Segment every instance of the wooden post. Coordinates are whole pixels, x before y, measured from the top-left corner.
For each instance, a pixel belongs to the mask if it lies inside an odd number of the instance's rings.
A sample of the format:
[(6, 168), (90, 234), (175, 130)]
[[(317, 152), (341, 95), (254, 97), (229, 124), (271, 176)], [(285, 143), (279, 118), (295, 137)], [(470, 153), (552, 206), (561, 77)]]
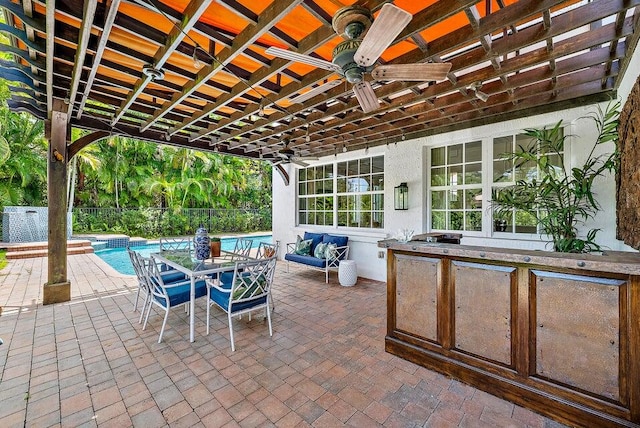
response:
[(47, 135), (49, 139), (48, 166), (48, 277), (43, 289), (43, 305), (69, 301), (71, 297), (70, 288), (70, 283), (67, 277), (67, 218), (66, 187), (68, 154), (67, 156), (68, 117), (66, 104), (61, 100), (54, 100), (51, 118), (47, 123)]

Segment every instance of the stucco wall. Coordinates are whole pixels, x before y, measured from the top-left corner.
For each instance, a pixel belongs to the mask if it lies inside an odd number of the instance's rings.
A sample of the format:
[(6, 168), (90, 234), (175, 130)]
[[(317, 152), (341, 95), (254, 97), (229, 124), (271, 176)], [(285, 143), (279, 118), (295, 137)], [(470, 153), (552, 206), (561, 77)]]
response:
[[(585, 158), (595, 139), (596, 129), (591, 121), (578, 119), (595, 110), (595, 106), (587, 106), (488, 125), (433, 136), (404, 141), (370, 149), (367, 155), (385, 154), (385, 230), (373, 231), (326, 227), (314, 227), (307, 230), (349, 235), (351, 247), (350, 258), (357, 261), (359, 276), (386, 281), (386, 260), (378, 258), (377, 240), (394, 236), (400, 228), (411, 228), (417, 233), (427, 232), (427, 190), (426, 167), (428, 147), (459, 142), (467, 142), (497, 136), (517, 133), (526, 128), (553, 125), (561, 119), (570, 126), (571, 139), (568, 154), (573, 166)], [(296, 235), (303, 234), (306, 228), (296, 227), (296, 188), (295, 167), (288, 165), (292, 184), (285, 186), (280, 176), (274, 172), (273, 183), (273, 229), (274, 239), (280, 240), (282, 244), (295, 241)], [(636, 251), (615, 239), (615, 181), (613, 175), (595, 184), (596, 197), (603, 209), (580, 230), (584, 231), (594, 228), (601, 228), (596, 241), (604, 247), (613, 250)], [(463, 244), (513, 248), (548, 249), (546, 243), (537, 239), (499, 239), (492, 237), (490, 224), (484, 224), (485, 232), (464, 232)], [(640, 54), (637, 48), (625, 77), (619, 88), (618, 97), (624, 102), (638, 76), (640, 65)], [(402, 182), (407, 182), (409, 187), (409, 210), (396, 212), (393, 207), (393, 188)], [(337, 155), (339, 161), (366, 156), (364, 150)], [(337, 157), (331, 156), (312, 163), (319, 164), (334, 162)]]

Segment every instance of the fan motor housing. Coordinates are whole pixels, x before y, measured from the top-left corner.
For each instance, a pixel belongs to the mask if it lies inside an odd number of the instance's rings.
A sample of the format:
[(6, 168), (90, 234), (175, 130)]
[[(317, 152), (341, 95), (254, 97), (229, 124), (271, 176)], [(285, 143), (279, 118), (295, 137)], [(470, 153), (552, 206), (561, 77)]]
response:
[(333, 63), (337, 65), (342, 69), (342, 73), (349, 83), (360, 83), (363, 79), (363, 73), (367, 70), (358, 65), (354, 60), (355, 53), (360, 45), (361, 40), (357, 39), (353, 39), (351, 40), (345, 40), (336, 46), (333, 51)]

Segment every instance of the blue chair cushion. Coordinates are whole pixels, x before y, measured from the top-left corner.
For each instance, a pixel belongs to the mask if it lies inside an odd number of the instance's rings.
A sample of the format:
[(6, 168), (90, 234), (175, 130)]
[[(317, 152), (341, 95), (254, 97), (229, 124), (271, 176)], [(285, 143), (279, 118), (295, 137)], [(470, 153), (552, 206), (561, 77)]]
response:
[[(230, 289), (233, 279), (234, 272), (224, 272), (220, 274), (219, 278), (221, 287), (226, 289)], [(249, 273), (243, 273), (245, 274), (240, 274), (243, 275), (249, 275)]]
[[(346, 236), (337, 236), (333, 235), (325, 234), (323, 239), (323, 243), (330, 244), (334, 244), (338, 247), (343, 247), (347, 245), (348, 243), (348, 237)], [(344, 254), (343, 253), (339, 259), (343, 259), (344, 258)]]
[[(190, 283), (185, 281), (185, 284), (172, 287), (167, 287), (166, 291), (169, 298), (169, 306), (172, 307), (190, 301)], [(195, 282), (195, 294), (196, 298), (206, 296), (207, 292), (207, 286), (205, 280), (199, 280)], [(165, 300), (156, 296), (156, 300), (161, 304), (166, 307), (166, 303)]]
[(317, 233), (305, 232), (304, 235), (303, 240), (307, 240), (311, 239), (311, 246), (309, 254), (312, 255), (314, 254), (315, 248), (317, 244), (323, 241), (324, 233)]
[(230, 289), (233, 278), (234, 272), (222, 272), (219, 276), (219, 281), (223, 288)]
[(184, 273), (181, 272), (176, 270), (171, 270), (162, 272), (161, 273), (162, 278), (165, 283), (165, 284), (173, 282), (183, 281), (187, 279)]
[[(214, 288), (210, 289), (210, 297), (215, 303), (226, 311), (228, 310), (230, 293), (228, 292), (224, 292)], [(261, 305), (266, 303), (266, 295), (254, 300), (236, 303), (234, 303), (231, 309), (231, 313), (238, 311)]]
[(286, 260), (312, 266), (319, 268), (324, 268), (326, 265), (326, 259), (321, 259), (311, 256), (304, 256), (296, 254), (285, 254), (285, 260)]

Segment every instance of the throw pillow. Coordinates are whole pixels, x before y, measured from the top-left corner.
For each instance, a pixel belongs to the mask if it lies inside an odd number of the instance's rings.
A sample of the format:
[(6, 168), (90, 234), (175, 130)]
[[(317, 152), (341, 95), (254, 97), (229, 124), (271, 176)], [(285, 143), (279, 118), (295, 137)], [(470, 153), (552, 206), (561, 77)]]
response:
[[(255, 280), (250, 277), (238, 277), (236, 280), (237, 287), (235, 289), (233, 295), (233, 300), (243, 299), (251, 297), (255, 294), (259, 294), (263, 292), (266, 281), (265, 275), (261, 275)], [(260, 290), (257, 288), (260, 287)]]
[(327, 244), (322, 243), (318, 243), (315, 248), (314, 251), (314, 257), (321, 259), (323, 259), (326, 257), (325, 254), (327, 246)]
[(337, 245), (333, 243), (327, 243), (326, 246), (325, 253), (325, 257), (329, 260), (335, 259), (337, 256)]
[(297, 236), (297, 239), (295, 248), (294, 253), (300, 255), (310, 255), (312, 241), (311, 239), (305, 240), (304, 240), (299, 236)]

